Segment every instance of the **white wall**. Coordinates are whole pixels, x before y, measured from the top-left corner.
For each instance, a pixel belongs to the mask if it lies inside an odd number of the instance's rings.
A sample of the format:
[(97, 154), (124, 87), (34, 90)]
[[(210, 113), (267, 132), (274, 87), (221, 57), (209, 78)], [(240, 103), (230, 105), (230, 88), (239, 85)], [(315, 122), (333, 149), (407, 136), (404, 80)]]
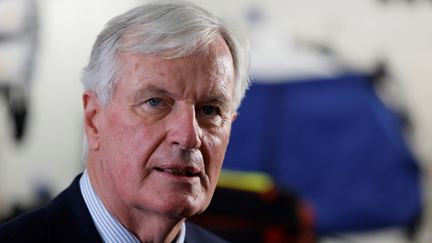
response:
[(80, 74), (88, 59), (93, 42), (107, 20), (113, 16), (122, 13), (132, 6), (137, 1), (69, 0), (39, 0), (39, 29), (40, 39), (32, 88), (29, 124), (26, 140), (18, 146), (11, 140), (10, 132), (11, 128), (6, 127), (7, 116), (4, 104), (0, 104), (0, 125), (1, 133), (0, 139), (0, 202), (7, 205), (14, 201), (26, 200), (31, 198), (34, 187), (41, 183), (50, 185), (54, 191), (58, 192), (67, 186), (75, 175), (81, 170), (83, 165), (80, 160), (82, 133), (81, 118), (81, 91)]
[[(80, 149), (82, 137), (81, 93), (80, 73), (88, 58), (93, 41), (105, 22), (111, 17), (145, 1), (133, 0), (39, 0), (40, 25), (40, 43), (32, 89), (32, 103), (27, 138), (19, 147), (11, 141), (8, 127), (5, 106), (0, 102), (0, 208), (16, 200), (30, 199), (33, 187), (38, 183), (43, 182), (52, 186), (54, 191), (59, 193), (83, 167), (80, 161)], [(257, 6), (263, 9), (269, 25), (281, 32), (281, 36), (303, 40), (321, 41), (328, 43), (345, 59), (350, 63), (368, 69), (382, 56), (389, 58), (390, 68), (401, 83), (414, 123), (413, 148), (425, 166), (432, 167), (432, 95), (432, 72), (430, 68), (432, 57), (432, 2), (419, 0), (412, 4), (396, 0), (384, 5), (377, 0), (333, 0), (323, 1), (301, 0), (239, 0), (235, 1), (221, 0), (216, 1), (194, 0), (198, 3), (220, 14), (228, 16), (246, 26), (245, 16), (247, 7)]]

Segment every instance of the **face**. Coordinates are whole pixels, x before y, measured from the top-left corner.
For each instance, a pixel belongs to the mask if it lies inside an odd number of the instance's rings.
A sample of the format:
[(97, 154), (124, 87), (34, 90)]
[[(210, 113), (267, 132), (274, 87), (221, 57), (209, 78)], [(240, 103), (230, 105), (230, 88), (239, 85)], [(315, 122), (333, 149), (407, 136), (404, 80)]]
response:
[(200, 212), (207, 207), (213, 194), (221, 168), (229, 137), (231, 124), (235, 116), (232, 100), (234, 76), (232, 57), (226, 44), (222, 38), (218, 38), (212, 45), (209, 53), (168, 60), (156, 55), (121, 54), (119, 58), (122, 68), (121, 77), (117, 83), (110, 105), (104, 106), (99, 104), (94, 94), (88, 92), (84, 93), (85, 127), (90, 146), (88, 168), (93, 185), (108, 207), (120, 214), (130, 210), (149, 212), (183, 218)]

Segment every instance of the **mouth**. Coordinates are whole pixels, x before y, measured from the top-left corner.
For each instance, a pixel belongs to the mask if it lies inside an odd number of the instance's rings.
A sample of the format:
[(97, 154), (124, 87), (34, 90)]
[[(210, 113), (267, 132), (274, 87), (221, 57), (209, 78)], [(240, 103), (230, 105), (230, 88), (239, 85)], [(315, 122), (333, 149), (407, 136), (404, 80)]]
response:
[(159, 172), (167, 173), (171, 174), (175, 176), (188, 177), (194, 177), (199, 176), (199, 170), (195, 168), (167, 168), (155, 167), (155, 170)]

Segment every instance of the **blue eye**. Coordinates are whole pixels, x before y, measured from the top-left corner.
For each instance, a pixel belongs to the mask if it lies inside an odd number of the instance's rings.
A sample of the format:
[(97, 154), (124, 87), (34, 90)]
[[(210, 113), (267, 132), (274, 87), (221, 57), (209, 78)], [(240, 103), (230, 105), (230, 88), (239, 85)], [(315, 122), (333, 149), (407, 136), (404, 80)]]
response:
[(217, 108), (213, 106), (203, 106), (202, 108), (202, 112), (206, 115), (208, 116), (215, 115), (216, 111), (217, 113)]
[(146, 103), (151, 106), (154, 107), (155, 107), (161, 104), (162, 101), (160, 99), (156, 98), (152, 98), (148, 100), (144, 103)]

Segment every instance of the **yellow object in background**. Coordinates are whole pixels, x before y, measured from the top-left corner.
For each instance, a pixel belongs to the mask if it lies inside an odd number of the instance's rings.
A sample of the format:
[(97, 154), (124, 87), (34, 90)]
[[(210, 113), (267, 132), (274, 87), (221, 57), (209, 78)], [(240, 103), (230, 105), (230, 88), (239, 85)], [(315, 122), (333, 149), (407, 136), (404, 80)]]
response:
[(270, 176), (265, 173), (261, 172), (249, 172), (229, 170), (222, 170), (219, 178), (218, 185), (220, 187), (250, 191), (259, 193), (266, 192), (274, 188), (274, 184)]

